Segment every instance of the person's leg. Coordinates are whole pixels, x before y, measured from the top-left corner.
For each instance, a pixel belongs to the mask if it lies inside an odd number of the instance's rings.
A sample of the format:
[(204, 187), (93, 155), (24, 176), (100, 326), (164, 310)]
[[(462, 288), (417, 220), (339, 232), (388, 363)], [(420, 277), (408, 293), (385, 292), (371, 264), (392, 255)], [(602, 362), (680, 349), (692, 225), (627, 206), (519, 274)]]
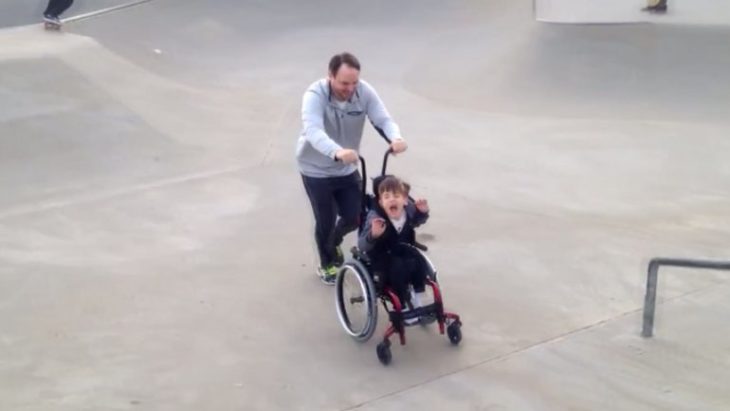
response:
[(418, 257), (414, 256), (410, 265), (411, 271), (410, 281), (416, 294), (421, 294), (425, 292), (426, 276), (426, 271), (425, 262), (419, 255)]
[(334, 199), (328, 178), (315, 178), (302, 176), (304, 185), (311, 204), (315, 220), (315, 239), (317, 244), (320, 260), (321, 267), (327, 267), (332, 264), (334, 258), (329, 247), (328, 243), (334, 229), (336, 216), (335, 203)]
[(400, 300), (401, 305), (405, 308), (410, 299), (409, 286), (409, 277), (408, 268), (405, 260), (399, 257), (392, 257), (388, 268), (387, 283), (395, 293)]
[(410, 283), (411, 275), (409, 271), (411, 265), (407, 258), (397, 257), (392, 257), (389, 272), (389, 284), (399, 299), (402, 307), (402, 312), (409, 317), (409, 318), (403, 320), (406, 325), (411, 325), (418, 322), (418, 318), (408, 314), (414, 308), (416, 308), (411, 301)]
[(58, 17), (56, 16), (58, 15), (54, 14), (56, 9), (58, 9), (58, 6), (60, 2), (65, 0), (49, 0), (46, 8), (43, 14), (46, 17)]
[(56, 16), (59, 16), (69, 9), (73, 3), (73, 0), (59, 0), (59, 5), (56, 11)]
[(337, 204), (338, 219), (330, 239), (330, 246), (334, 253), (336, 248), (340, 246), (345, 235), (357, 229), (359, 225), (362, 198), (361, 185), (361, 179), (359, 173), (355, 172), (349, 176), (338, 178), (333, 194)]
[[(413, 262), (410, 280), (413, 290), (411, 298), (414, 308), (419, 309), (430, 305), (429, 300), (425, 291), (427, 276), (429, 269), (426, 261), (420, 256), (415, 257)], [(433, 322), (436, 318), (432, 309), (427, 311), (421, 311), (419, 314), (419, 320), (424, 324)]]
[(46, 10), (44, 12), (44, 16), (53, 17), (57, 18), (71, 6), (74, 0), (49, 0)]

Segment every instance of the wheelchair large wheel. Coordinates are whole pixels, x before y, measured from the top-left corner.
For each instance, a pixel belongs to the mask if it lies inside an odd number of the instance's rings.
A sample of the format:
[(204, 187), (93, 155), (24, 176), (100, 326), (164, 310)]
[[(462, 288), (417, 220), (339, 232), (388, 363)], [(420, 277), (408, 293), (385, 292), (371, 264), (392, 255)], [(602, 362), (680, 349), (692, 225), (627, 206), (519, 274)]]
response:
[(357, 341), (367, 341), (374, 334), (377, 324), (377, 317), (378, 311), (376, 290), (371, 277), (367, 270), (360, 262), (353, 260), (345, 263), (338, 272), (335, 283), (336, 307), (339, 319), (346, 332)]

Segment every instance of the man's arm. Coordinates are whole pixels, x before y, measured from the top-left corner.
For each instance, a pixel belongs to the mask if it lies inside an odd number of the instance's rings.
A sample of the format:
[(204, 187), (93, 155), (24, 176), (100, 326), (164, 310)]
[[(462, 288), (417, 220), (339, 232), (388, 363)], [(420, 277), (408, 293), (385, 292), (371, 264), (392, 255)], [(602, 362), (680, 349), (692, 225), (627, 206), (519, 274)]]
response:
[(309, 89), (303, 96), (302, 107), (302, 114), (303, 132), (306, 140), (311, 146), (324, 155), (335, 160), (335, 153), (343, 148), (330, 138), (327, 134), (324, 128), (324, 107), (320, 97)]
[(403, 140), (398, 126), (391, 117), (384, 104), (372, 86), (361, 80), (363, 92), (368, 97), (367, 116), (375, 127), (383, 131), (386, 137), (393, 141), (398, 140)]

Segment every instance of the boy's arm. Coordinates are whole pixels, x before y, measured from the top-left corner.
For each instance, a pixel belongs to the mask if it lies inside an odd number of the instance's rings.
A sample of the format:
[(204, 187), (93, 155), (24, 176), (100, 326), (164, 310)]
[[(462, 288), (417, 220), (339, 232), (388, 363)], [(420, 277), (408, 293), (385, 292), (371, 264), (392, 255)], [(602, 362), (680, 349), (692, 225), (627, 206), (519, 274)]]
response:
[(359, 235), (358, 242), (358, 247), (361, 251), (366, 252), (370, 251), (374, 246), (377, 240), (377, 239), (372, 238), (371, 233), (372, 223), (375, 218), (377, 218), (377, 214), (371, 211), (367, 215), (365, 223), (362, 230)]
[(417, 227), (423, 224), (428, 220), (429, 216), (428, 212), (424, 213), (419, 210), (418, 209), (413, 201), (409, 200), (406, 206), (406, 211), (408, 215), (409, 219), (411, 219), (413, 227)]

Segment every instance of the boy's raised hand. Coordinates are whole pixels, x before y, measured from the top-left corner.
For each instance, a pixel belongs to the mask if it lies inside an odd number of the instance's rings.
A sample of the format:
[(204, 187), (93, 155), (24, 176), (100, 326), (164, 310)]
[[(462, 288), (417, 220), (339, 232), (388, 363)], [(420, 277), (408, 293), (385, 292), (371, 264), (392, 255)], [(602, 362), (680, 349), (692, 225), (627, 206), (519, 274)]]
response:
[(371, 229), (371, 237), (374, 238), (378, 238), (385, 232), (386, 226), (385, 220), (381, 218), (375, 218), (372, 220)]
[(428, 213), (429, 211), (429, 207), (428, 203), (426, 199), (419, 199), (415, 201), (415, 205), (418, 211), (422, 213)]

